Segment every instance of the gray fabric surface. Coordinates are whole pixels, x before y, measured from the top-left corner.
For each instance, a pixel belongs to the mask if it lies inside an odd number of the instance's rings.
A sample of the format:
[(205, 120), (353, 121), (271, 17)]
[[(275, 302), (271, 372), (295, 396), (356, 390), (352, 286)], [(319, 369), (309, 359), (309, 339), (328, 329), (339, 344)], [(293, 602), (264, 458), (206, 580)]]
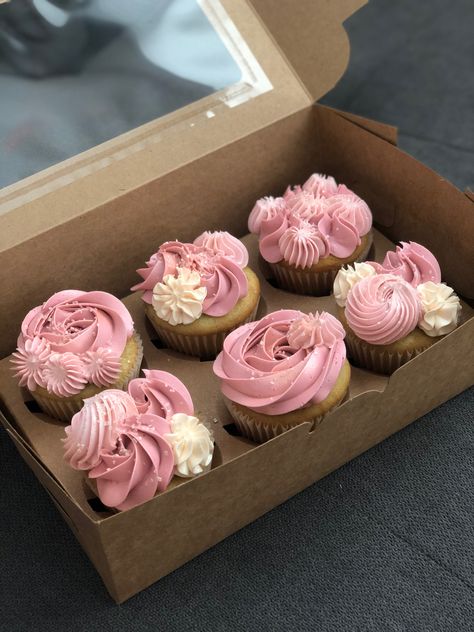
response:
[[(474, 390), (469, 390), (344, 467), (119, 607), (110, 601), (96, 573), (42, 488), (20, 459), (4, 431), (0, 431), (0, 459), (2, 474), (0, 493), (0, 583), (1, 607), (0, 629), (9, 630), (209, 630), (428, 631), (473, 631), (474, 557), (473, 414)], [(399, 125), (402, 146), (460, 186), (472, 185), (474, 142), (472, 111), (474, 80), (471, 69), (473, 0), (425, 2), (375, 0), (348, 23), (353, 48), (351, 66), (338, 87), (324, 100), (328, 104)]]

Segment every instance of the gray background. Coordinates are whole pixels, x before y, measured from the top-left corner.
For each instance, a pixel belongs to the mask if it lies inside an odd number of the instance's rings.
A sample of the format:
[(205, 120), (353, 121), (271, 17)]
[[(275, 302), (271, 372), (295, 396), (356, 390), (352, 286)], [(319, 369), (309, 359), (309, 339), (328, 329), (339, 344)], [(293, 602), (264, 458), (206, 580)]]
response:
[[(0, 434), (1, 487), (0, 492), (0, 592), (2, 601), (0, 628), (12, 631), (65, 629), (72, 630), (299, 630), (454, 631), (473, 630), (474, 547), (472, 415), (474, 396), (474, 389), (462, 394), (154, 585), (121, 606), (112, 604), (95, 571), (55, 509), (2, 430)], [(339, 85), (323, 102), (400, 126), (400, 145), (462, 188), (474, 184), (473, 163), (474, 139), (473, 0), (432, 0), (428, 2), (376, 0), (347, 23), (352, 43), (351, 65)]]

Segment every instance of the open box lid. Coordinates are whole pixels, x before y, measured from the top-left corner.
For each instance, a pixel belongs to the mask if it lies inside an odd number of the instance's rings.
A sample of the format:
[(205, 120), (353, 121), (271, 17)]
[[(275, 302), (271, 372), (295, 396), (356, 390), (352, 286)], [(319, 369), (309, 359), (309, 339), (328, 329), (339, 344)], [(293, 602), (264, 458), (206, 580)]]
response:
[[(75, 218), (92, 218), (92, 210), (111, 204), (156, 179), (308, 106), (334, 86), (345, 70), (349, 56), (349, 43), (342, 22), (367, 0), (299, 0), (296, 11), (294, 0), (196, 0), (238, 64), (243, 75), (238, 83), (128, 132), (0, 190), (0, 257), (2, 308), (8, 313), (12, 331), (1, 328), (0, 355), (12, 350), (21, 317), (32, 306), (45, 299), (41, 285), (31, 279), (33, 259), (37, 278), (46, 279), (61, 259), (57, 229)], [(48, 251), (54, 254), (53, 261), (48, 256)]]

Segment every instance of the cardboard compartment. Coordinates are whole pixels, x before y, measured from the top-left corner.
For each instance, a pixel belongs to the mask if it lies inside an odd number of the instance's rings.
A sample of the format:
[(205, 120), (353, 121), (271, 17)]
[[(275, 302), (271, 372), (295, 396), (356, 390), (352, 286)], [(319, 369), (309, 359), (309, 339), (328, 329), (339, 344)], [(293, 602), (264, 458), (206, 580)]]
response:
[[(312, 431), (307, 423), (261, 446), (235, 435), (235, 429), (221, 399), (211, 364), (161, 348), (146, 320), (140, 298), (134, 294), (125, 299), (145, 342), (145, 365), (173, 372), (189, 387), (198, 412), (212, 424), (217, 444), (212, 471), (192, 481), (175, 480), (170, 489), (146, 504), (124, 513), (110, 512), (96, 500), (80, 474), (63, 464), (61, 441), (64, 425), (38, 413), (29, 395), (19, 389), (11, 374), (8, 357), (0, 363), (2, 407), (10, 433), (22, 454), (58, 504), (63, 515), (96, 566), (114, 600), (123, 601), (262, 514), (403, 427), (442, 402), (468, 387), (473, 381), (474, 352), (471, 344), (474, 327), (473, 310), (464, 302), (461, 326), (389, 377), (353, 368), (349, 399)], [(190, 238), (205, 229), (218, 227), (242, 232), (253, 200), (261, 194), (281, 192), (288, 183), (303, 182), (312, 171), (323, 170), (333, 173), (369, 200), (377, 222), (374, 257), (380, 260), (393, 245), (383, 233), (397, 239), (417, 239), (431, 246), (447, 271), (447, 279), (458, 291), (471, 289), (463, 272), (470, 261), (461, 244), (472, 227), (472, 204), (459, 192), (394, 147), (389, 141), (325, 108), (314, 107), (287, 118), (232, 147), (224, 148), (226, 165), (240, 158), (243, 170), (229, 186), (241, 194), (229, 197), (228, 185), (214, 193), (211, 210), (224, 208), (212, 222), (209, 215), (195, 217), (184, 238)], [(255, 236), (243, 238), (251, 254), (251, 265), (259, 274), (263, 285), (260, 315), (290, 305), (306, 311), (322, 309), (335, 313), (333, 297), (312, 298), (293, 295), (273, 287), (259, 258)], [(217, 168), (224, 183), (219, 156), (208, 156), (195, 174), (205, 174), (194, 185), (204, 187)], [(443, 252), (445, 240), (458, 247), (459, 257), (450, 265)], [(438, 202), (446, 196), (464, 231), (464, 235)], [(266, 146), (266, 160), (262, 162), (254, 149)], [(425, 201), (416, 190), (438, 192)], [(411, 174), (416, 186), (401, 177), (398, 171)], [(155, 245), (167, 237), (157, 231)]]
[[(288, 184), (302, 183), (314, 171), (329, 173), (364, 197), (373, 211), (376, 229), (375, 258), (380, 259), (397, 240), (417, 240), (430, 248), (439, 259), (444, 279), (464, 298), (474, 299), (473, 256), (474, 210), (471, 200), (437, 175), (396, 148), (396, 131), (391, 127), (311, 103), (336, 83), (348, 60), (348, 42), (342, 23), (364, 0), (300, 0), (301, 11), (295, 12), (292, 0), (275, 3), (265, 0), (223, 0), (222, 4), (253, 51), (273, 89), (234, 109), (212, 100), (217, 116), (209, 119), (204, 115), (211, 102), (206, 99), (0, 193), (0, 290), (2, 297), (1, 357), (12, 352), (24, 313), (54, 292), (67, 287), (108, 290), (123, 298), (137, 278), (135, 272), (162, 241), (172, 238), (190, 240), (204, 230), (223, 229), (244, 237), (249, 212), (258, 196), (281, 193)], [(197, 410), (215, 428), (216, 452), (211, 471), (193, 480), (175, 480), (167, 491), (135, 509), (121, 513), (108, 510), (98, 502), (80, 474), (63, 464), (61, 443), (64, 426), (39, 413), (29, 395), (17, 387), (6, 358), (0, 362), (0, 403), (4, 424), (19, 451), (44, 486), (101, 575), (111, 596), (120, 603), (472, 384), (474, 380), (473, 310), (464, 302), (461, 326), (389, 377), (353, 368), (349, 399), (313, 430), (305, 423), (260, 446), (238, 436), (224, 406), (210, 364), (161, 348), (145, 319), (139, 296), (125, 298), (144, 340), (146, 365), (175, 373), (190, 388)], [(333, 298), (299, 297), (272, 287), (258, 258), (255, 237), (246, 236), (253, 267), (261, 276), (263, 293), (259, 315), (283, 307), (336, 312)]]

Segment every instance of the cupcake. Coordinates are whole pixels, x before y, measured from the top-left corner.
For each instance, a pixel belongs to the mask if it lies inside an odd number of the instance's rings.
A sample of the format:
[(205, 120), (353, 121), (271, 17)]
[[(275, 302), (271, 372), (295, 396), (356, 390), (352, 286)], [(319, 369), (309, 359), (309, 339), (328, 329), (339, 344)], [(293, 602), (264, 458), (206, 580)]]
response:
[(211, 433), (203, 423), (195, 416), (191, 397), (185, 386), (174, 375), (161, 371), (145, 371), (145, 378), (134, 379), (130, 384), (128, 392), (110, 389), (86, 400), (82, 410), (72, 417), (71, 425), (67, 427), (64, 442), (64, 458), (72, 468), (85, 472), (86, 480), (104, 505), (121, 511), (130, 509), (151, 499), (158, 493), (166, 490), (174, 476), (190, 478), (210, 470), (214, 447)]
[(358, 365), (374, 371), (389, 374), (455, 329), (458, 323), (461, 305), (452, 288), (441, 282), (441, 273), (437, 260), (429, 250), (414, 242), (403, 243), (394, 250), (387, 253), (382, 264), (375, 262), (356, 263), (340, 270), (334, 282), (334, 296), (338, 305), (339, 317), (346, 331), (346, 341), (349, 357)]
[(303, 422), (310, 422), (313, 428), (323, 419), (325, 415), (342, 401), (348, 391), (350, 376), (350, 367), (346, 359), (343, 328), (337, 319), (327, 313), (306, 314), (295, 310), (280, 310), (267, 315), (259, 321), (243, 325), (228, 335), (224, 342), (223, 350), (216, 359), (213, 366), (215, 375), (220, 379), (222, 392), (226, 405), (240, 432), (256, 442), (263, 442)]
[(124, 389), (130, 380), (138, 375), (143, 355), (141, 339), (134, 329), (133, 320), (123, 303), (112, 295), (104, 292), (84, 292), (76, 290), (65, 290), (55, 294), (42, 305), (34, 308), (24, 317), (16, 350), (12, 358), (15, 374), (19, 379), (19, 385), (27, 388), (42, 410), (58, 420), (69, 421), (73, 415), (81, 409), (84, 400), (107, 388)]
[(337, 185), (335, 178), (313, 173), (303, 186), (289, 187), (281, 198), (266, 197), (257, 201), (249, 217), (248, 223), (249, 231), (259, 236), (259, 250), (280, 288), (293, 292), (318, 296), (329, 294), (336, 274), (343, 265), (365, 259), (372, 245), (372, 215), (366, 203), (344, 185)]
[(259, 279), (248, 266), (248, 252), (242, 243), (227, 232), (204, 232), (193, 243), (165, 242), (146, 264), (146, 268), (137, 270), (143, 281), (133, 287), (132, 291), (143, 291), (142, 298), (145, 304), (145, 311), (147, 316), (163, 343), (170, 348), (205, 359), (214, 357), (220, 351), (225, 336), (238, 326), (255, 318), (260, 295)]

